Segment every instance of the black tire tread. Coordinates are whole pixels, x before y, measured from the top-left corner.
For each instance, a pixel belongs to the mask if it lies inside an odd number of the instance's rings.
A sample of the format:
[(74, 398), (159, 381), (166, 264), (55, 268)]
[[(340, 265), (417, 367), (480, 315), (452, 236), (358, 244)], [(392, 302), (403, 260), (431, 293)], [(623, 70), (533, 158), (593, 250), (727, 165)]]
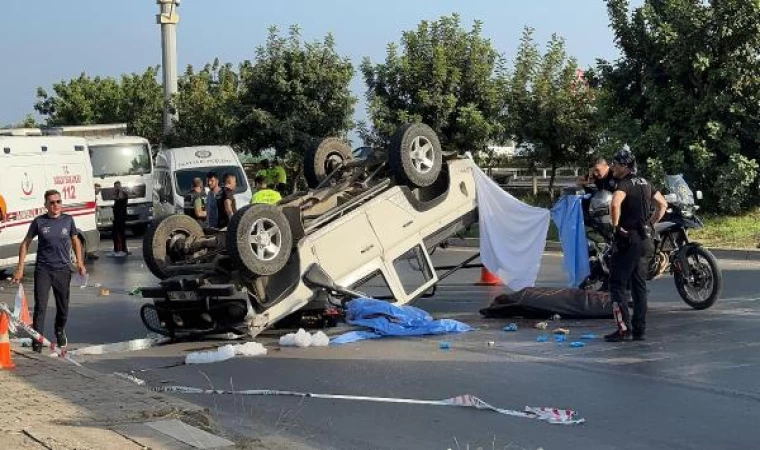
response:
[[(165, 250), (165, 241), (168, 237), (168, 229), (176, 230), (178, 227), (190, 235), (203, 236), (203, 229), (197, 221), (189, 216), (180, 214), (174, 214), (159, 219), (153, 222), (146, 232), (143, 238), (143, 257), (146, 265), (152, 274), (160, 279), (167, 279), (170, 275), (164, 269), (164, 264), (160, 260), (160, 256)], [(172, 226), (166, 223), (170, 221), (177, 223)]]
[(346, 162), (353, 159), (352, 151), (349, 145), (342, 139), (335, 137), (329, 137), (320, 141), (314, 146), (308, 149), (304, 157), (304, 177), (306, 178), (307, 184), (310, 188), (316, 188), (325, 178), (328, 174), (325, 169), (325, 161), (330, 154), (337, 152), (341, 154)]
[(713, 289), (711, 294), (705, 301), (695, 302), (690, 300), (688, 294), (685, 289), (680, 274), (674, 277), (677, 290), (686, 304), (697, 310), (703, 310), (709, 308), (715, 304), (719, 298), (722, 290), (723, 278), (716, 258), (710, 251), (700, 246), (695, 246), (688, 250), (690, 252), (696, 252), (705, 258), (710, 266), (713, 273)]

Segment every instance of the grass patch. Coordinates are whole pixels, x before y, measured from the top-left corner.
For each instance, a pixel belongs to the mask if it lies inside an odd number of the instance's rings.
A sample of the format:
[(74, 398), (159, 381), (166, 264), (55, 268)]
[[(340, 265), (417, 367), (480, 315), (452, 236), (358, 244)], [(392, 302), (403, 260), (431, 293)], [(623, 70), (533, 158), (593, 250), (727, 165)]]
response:
[(705, 227), (699, 230), (693, 230), (690, 235), (693, 240), (698, 241), (709, 247), (753, 248), (757, 248), (760, 243), (760, 208), (759, 208), (737, 216), (706, 216), (702, 217)]

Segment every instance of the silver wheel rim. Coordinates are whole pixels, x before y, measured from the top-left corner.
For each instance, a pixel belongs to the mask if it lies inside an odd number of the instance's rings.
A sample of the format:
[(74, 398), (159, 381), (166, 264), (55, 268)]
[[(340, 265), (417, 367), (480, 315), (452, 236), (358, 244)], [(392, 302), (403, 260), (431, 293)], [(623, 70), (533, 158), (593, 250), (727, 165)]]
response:
[(278, 225), (270, 219), (264, 218), (260, 218), (254, 222), (250, 229), (249, 238), (249, 243), (252, 249), (254, 255), (258, 260), (265, 261), (271, 261), (280, 254), (282, 243), (282, 233)]
[(417, 136), (412, 142), (410, 154), (411, 161), (416, 171), (422, 174), (426, 174), (433, 170), (435, 155), (432, 142), (423, 136)]

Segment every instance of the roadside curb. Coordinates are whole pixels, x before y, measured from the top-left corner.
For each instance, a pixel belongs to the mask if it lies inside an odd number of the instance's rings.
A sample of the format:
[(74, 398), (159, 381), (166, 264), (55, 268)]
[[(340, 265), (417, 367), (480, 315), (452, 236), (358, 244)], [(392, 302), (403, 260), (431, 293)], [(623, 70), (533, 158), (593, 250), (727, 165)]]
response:
[[(709, 248), (716, 258), (721, 259), (756, 261), (760, 261), (760, 250), (750, 249), (718, 248)], [(454, 247), (475, 248), (479, 247), (479, 238), (452, 238), (447, 241), (450, 246)], [(551, 252), (561, 251), (561, 244), (556, 241), (547, 241), (544, 251)]]
[(204, 414), (207, 412), (205, 408), (187, 401), (169, 395), (156, 392), (144, 386), (140, 386), (134, 383), (118, 377), (100, 372), (83, 366), (79, 367), (64, 361), (60, 361), (50, 356), (45, 356), (29, 351), (20, 351), (12, 348), (12, 352), (19, 357), (35, 360), (44, 365), (55, 364), (61, 364), (71, 371), (90, 381), (95, 381), (111, 386), (114, 391), (121, 389), (125, 389), (143, 392), (147, 396), (154, 398), (159, 397), (175, 412), (186, 413), (199, 413)]

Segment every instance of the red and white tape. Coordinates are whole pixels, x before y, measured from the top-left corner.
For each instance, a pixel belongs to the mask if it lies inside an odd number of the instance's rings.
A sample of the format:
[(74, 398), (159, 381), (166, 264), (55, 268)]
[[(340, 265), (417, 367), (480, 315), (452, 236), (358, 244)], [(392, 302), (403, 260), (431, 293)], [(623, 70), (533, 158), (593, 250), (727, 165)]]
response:
[(420, 405), (469, 407), (482, 410), (486, 410), (506, 415), (545, 421), (551, 424), (576, 425), (584, 423), (585, 419), (577, 417), (577, 412), (567, 409), (540, 407), (525, 407), (524, 411), (511, 410), (496, 407), (470, 394), (463, 395), (443, 400), (426, 400), (346, 395), (330, 394), (306, 393), (292, 391), (272, 390), (243, 390), (239, 391), (231, 390), (202, 389), (183, 386), (164, 386), (152, 388), (157, 392), (191, 394), (231, 395), (240, 396), (289, 396), (324, 399), (390, 403), (396, 403)]
[(0, 314), (6, 314), (9, 316), (11, 332), (16, 334), (18, 328), (27, 333), (33, 340), (41, 344), (45, 347), (49, 347), (59, 357), (77, 366), (82, 367), (79, 363), (70, 358), (65, 349), (62, 349), (50, 341), (30, 326), (25, 324), (19, 320), (15, 318), (13, 314), (5, 303), (0, 303)]

